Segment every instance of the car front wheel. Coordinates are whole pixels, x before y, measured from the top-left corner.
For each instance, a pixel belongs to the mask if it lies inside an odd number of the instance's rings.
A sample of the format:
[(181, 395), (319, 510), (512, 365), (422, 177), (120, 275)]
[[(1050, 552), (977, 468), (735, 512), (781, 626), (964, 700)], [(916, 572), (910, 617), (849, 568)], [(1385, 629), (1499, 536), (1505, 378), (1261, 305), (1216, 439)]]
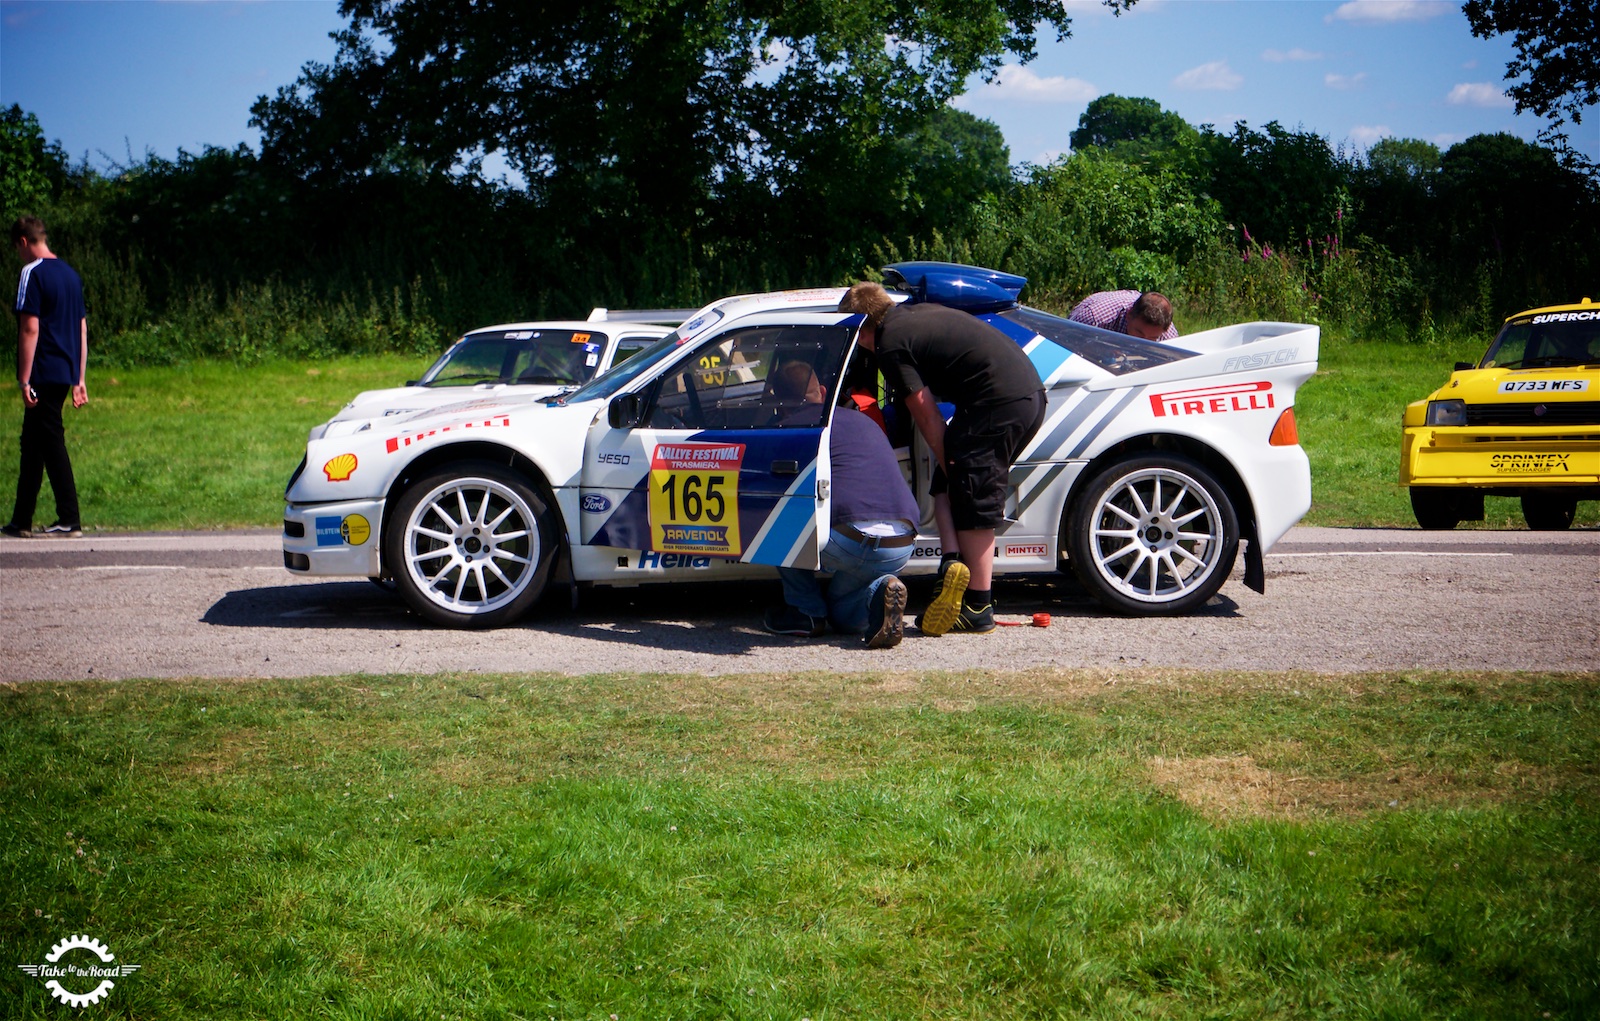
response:
[(1526, 523), (1531, 530), (1546, 531), (1560, 531), (1569, 529), (1576, 515), (1577, 499), (1556, 494), (1540, 493), (1528, 493), (1521, 497), (1521, 507)]
[(1455, 528), (1463, 518), (1459, 497), (1455, 491), (1440, 487), (1414, 487), (1409, 490), (1414, 516), (1420, 527), (1426, 530), (1450, 530)]
[(551, 509), (525, 479), (490, 462), (464, 462), (422, 478), (404, 491), (391, 517), (385, 547), (388, 567), (402, 596), (419, 613), (435, 623), (458, 628), (487, 628), (508, 623), (523, 614), (544, 592), (554, 558), (555, 532)]
[(1238, 549), (1239, 527), (1236, 512), (1225, 487), (1201, 464), (1180, 454), (1141, 456), (1115, 463), (1092, 478), (1081, 492), (1068, 520), (1068, 550), (1074, 573), (1100, 602), (1120, 612), (1144, 616), (1181, 614), (1198, 608), (1219, 590), (1233, 568)]

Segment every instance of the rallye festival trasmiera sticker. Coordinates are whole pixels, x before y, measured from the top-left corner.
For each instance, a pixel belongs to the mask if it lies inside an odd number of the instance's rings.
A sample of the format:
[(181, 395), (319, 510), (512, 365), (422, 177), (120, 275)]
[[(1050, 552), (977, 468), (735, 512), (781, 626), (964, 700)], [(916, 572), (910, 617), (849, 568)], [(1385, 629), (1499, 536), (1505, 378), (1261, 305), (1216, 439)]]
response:
[(742, 551), (738, 525), (738, 482), (745, 444), (689, 442), (659, 443), (652, 456), (649, 489), (649, 515), (652, 549), (659, 552), (677, 552), (738, 557)]

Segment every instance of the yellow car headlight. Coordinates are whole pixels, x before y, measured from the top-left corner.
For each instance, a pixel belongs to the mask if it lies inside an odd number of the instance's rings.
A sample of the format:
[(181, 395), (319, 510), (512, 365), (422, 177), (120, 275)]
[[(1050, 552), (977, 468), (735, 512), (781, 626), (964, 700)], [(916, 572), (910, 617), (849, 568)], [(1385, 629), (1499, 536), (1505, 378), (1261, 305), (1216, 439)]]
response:
[(1464, 400), (1458, 399), (1429, 401), (1425, 422), (1429, 426), (1463, 426), (1467, 425)]

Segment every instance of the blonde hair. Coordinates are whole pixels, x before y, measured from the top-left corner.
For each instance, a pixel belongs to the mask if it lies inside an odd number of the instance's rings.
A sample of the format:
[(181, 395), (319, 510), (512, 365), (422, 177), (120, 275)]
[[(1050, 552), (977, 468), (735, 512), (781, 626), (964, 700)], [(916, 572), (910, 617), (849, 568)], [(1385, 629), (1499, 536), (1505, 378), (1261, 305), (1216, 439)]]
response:
[(896, 304), (882, 285), (871, 281), (862, 281), (851, 286), (839, 303), (837, 311), (864, 314), (875, 329), (881, 327), (887, 313)]

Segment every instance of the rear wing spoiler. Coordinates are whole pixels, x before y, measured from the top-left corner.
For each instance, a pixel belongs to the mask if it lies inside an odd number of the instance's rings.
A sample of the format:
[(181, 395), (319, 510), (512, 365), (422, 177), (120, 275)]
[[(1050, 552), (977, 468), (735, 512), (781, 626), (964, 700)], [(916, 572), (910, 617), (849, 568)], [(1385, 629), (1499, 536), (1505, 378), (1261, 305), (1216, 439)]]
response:
[(662, 309), (614, 310), (596, 306), (587, 317), (587, 322), (616, 322), (676, 326), (693, 316), (698, 309)]

